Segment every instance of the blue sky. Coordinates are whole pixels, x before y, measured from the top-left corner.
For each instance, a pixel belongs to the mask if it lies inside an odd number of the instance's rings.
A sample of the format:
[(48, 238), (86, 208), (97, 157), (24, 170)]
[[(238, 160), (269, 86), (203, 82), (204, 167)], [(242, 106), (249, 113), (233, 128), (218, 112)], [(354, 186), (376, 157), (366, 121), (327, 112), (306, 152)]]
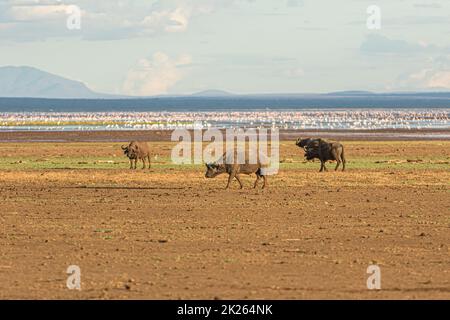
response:
[[(419, 90), (450, 90), (450, 0), (380, 0), (376, 1), (354, 0), (339, 1), (327, 0), (168, 0), (164, 1), (140, 0), (59, 0), (0, 0), (0, 65), (27, 65), (83, 82), (94, 90), (107, 93), (136, 95), (185, 94), (210, 89), (220, 89), (238, 93), (271, 93), (326, 92), (344, 90), (400, 91)], [(377, 5), (381, 11), (381, 28), (373, 30), (367, 27), (367, 7)], [(80, 9), (81, 29), (68, 30), (67, 21), (75, 13), (73, 5)]]

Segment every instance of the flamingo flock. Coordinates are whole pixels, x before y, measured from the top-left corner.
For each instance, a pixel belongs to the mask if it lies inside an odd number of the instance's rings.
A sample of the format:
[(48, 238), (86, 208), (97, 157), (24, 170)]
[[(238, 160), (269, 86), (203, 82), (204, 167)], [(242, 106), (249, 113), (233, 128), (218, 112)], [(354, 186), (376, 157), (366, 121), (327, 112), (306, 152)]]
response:
[(9, 131), (39, 130), (50, 131), (118, 130), (169, 130), (181, 128), (191, 129), (200, 124), (202, 127), (229, 128), (237, 127), (244, 128), (256, 128), (267, 127), (283, 129), (296, 129), (309, 130), (313, 129), (346, 130), (404, 129), (450, 129), (450, 109), (415, 109), (411, 110), (399, 109), (383, 109), (319, 110), (310, 109), (306, 110), (280, 110), (230, 111), (194, 112), (42, 112), (0, 113), (0, 131)]

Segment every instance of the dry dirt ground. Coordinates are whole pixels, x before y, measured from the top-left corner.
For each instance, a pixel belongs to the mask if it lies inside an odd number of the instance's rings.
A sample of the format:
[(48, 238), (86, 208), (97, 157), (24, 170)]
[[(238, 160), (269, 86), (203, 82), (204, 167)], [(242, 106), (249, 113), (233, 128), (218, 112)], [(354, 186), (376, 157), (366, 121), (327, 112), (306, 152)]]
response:
[[(319, 163), (302, 163), (302, 152), (291, 142), (281, 143), (281, 170), (277, 176), (270, 177), (268, 190), (250, 189), (254, 177), (244, 177), (245, 189), (239, 190), (236, 181), (231, 190), (224, 191), (226, 176), (207, 181), (202, 166), (172, 166), (168, 158), (172, 145), (167, 142), (152, 143), (154, 165), (152, 169), (130, 171), (117, 143), (0, 143), (0, 224), (0, 298), (7, 299), (134, 299), (337, 299), (341, 298), (368, 299), (450, 299), (450, 141), (426, 142), (345, 142), (349, 171), (318, 173)], [(381, 291), (367, 290), (367, 267), (373, 264), (381, 268)], [(66, 288), (68, 265), (78, 265), (81, 269), (81, 291)]]

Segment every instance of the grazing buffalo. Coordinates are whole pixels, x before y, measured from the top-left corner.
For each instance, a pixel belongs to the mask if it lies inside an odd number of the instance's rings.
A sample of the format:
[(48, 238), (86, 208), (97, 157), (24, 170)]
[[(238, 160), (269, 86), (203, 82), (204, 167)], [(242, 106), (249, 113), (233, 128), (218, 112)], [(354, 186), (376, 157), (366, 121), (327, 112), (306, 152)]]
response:
[(328, 142), (322, 139), (315, 139), (307, 138), (309, 139), (304, 139), (298, 138), (295, 144), (305, 150), (305, 157), (308, 161), (316, 158), (321, 161), (321, 165), (320, 172), (328, 170), (325, 165), (326, 161), (338, 161), (335, 170), (337, 170), (340, 164), (342, 163), (342, 172), (345, 168), (346, 161), (344, 153), (344, 148), (342, 144), (338, 142)]
[(231, 183), (234, 178), (239, 182), (241, 190), (244, 187), (240, 179), (239, 174), (245, 174), (249, 175), (255, 173), (256, 175), (256, 180), (254, 184), (254, 188), (256, 188), (258, 183), (261, 178), (263, 179), (263, 190), (266, 186), (266, 176), (262, 167), (261, 163), (251, 164), (246, 161), (242, 164), (237, 163), (236, 158), (232, 161), (230, 157), (225, 153), (220, 160), (213, 163), (206, 164), (207, 170), (205, 176), (207, 178), (213, 178), (221, 174), (226, 173), (229, 175), (227, 184), (226, 189), (229, 188)]
[(151, 164), (149, 147), (147, 143), (143, 142), (132, 141), (128, 146), (123, 146), (121, 147), (124, 152), (125, 155), (129, 158), (130, 162), (130, 169), (133, 169), (133, 160), (134, 162), (134, 169), (136, 169), (137, 163), (138, 160), (142, 160), (143, 164), (143, 169), (147, 168), (146, 167), (146, 158), (148, 161), (148, 167), (150, 170)]

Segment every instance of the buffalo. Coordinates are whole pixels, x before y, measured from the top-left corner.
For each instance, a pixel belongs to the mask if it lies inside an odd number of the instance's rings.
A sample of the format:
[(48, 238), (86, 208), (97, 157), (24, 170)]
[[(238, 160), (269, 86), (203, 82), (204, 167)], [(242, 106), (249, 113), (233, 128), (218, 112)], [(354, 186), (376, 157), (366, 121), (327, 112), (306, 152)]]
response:
[(345, 158), (343, 145), (339, 142), (328, 142), (320, 138), (316, 139), (306, 138), (308, 139), (303, 139), (299, 138), (296, 142), (296, 146), (303, 148), (305, 151), (305, 157), (308, 161), (316, 158), (320, 160), (321, 164), (320, 172), (328, 170), (325, 165), (326, 161), (337, 161), (337, 166), (336, 164), (335, 170), (337, 170), (342, 162), (342, 171), (345, 171), (346, 160)]
[(237, 163), (236, 158), (232, 161), (227, 155), (226, 153), (217, 161), (213, 163), (207, 163), (206, 166), (207, 170), (205, 176), (207, 178), (213, 178), (221, 174), (226, 173), (228, 174), (228, 182), (226, 188), (227, 189), (229, 188), (233, 179), (236, 178), (240, 185), (240, 189), (242, 189), (243, 185), (240, 179), (239, 174), (245, 174), (249, 175), (255, 173), (256, 177), (253, 188), (256, 188), (258, 183), (261, 178), (263, 179), (263, 184), (262, 189), (266, 188), (267, 179), (261, 164), (259, 161), (255, 164), (250, 164), (247, 159), (243, 164)]
[(128, 146), (124, 145), (121, 147), (124, 152), (125, 155), (129, 158), (130, 162), (130, 169), (133, 169), (133, 161), (134, 163), (134, 169), (136, 169), (138, 160), (142, 160), (143, 164), (143, 169), (147, 168), (146, 167), (146, 158), (148, 161), (148, 168), (151, 169), (150, 151), (149, 147), (147, 143), (143, 142), (131, 141)]

